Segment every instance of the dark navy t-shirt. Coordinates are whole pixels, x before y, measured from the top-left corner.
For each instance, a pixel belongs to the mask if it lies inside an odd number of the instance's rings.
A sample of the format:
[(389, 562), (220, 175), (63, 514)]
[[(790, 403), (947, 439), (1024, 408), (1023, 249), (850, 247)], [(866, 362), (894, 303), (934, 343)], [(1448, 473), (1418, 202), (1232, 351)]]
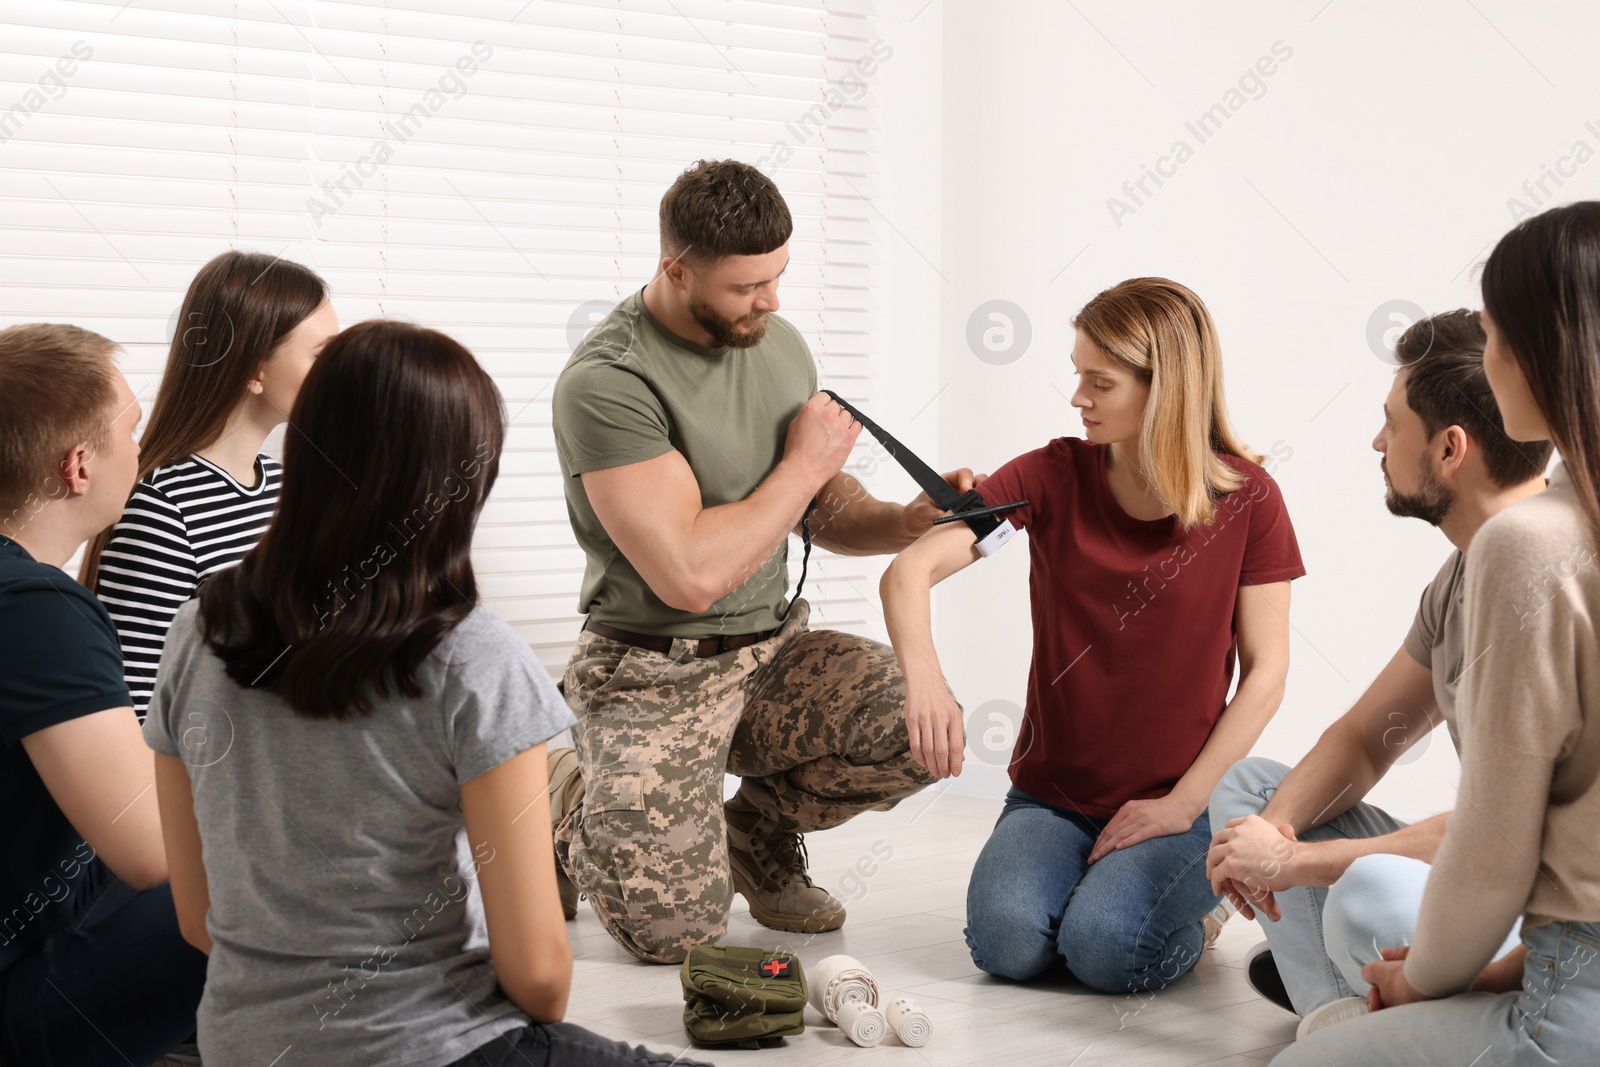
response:
[(0, 808), (11, 820), (0, 862), (0, 971), (39, 945), (44, 936), (66, 924), (76, 884), (84, 877), (94, 853), (67, 820), (41, 780), (21, 742), (27, 736), (76, 717), (130, 705), (116, 630), (105, 608), (89, 591), (58, 568), (37, 562), (18, 543), (0, 535)]

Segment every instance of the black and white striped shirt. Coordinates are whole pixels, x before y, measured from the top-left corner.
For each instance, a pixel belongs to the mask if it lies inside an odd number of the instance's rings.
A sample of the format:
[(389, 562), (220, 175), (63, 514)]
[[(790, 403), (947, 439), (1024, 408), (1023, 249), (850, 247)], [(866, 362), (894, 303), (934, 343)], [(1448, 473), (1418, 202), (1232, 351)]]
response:
[(102, 555), (95, 591), (110, 613), (118, 631), (124, 659), (126, 679), (138, 718), (143, 721), (168, 630), (178, 609), (195, 595), (202, 578), (237, 563), (264, 536), (275, 508), (281, 476), (281, 465), (264, 454), (257, 456), (255, 487), (245, 488), (221, 468), (196, 455), (156, 469), (138, 483)]

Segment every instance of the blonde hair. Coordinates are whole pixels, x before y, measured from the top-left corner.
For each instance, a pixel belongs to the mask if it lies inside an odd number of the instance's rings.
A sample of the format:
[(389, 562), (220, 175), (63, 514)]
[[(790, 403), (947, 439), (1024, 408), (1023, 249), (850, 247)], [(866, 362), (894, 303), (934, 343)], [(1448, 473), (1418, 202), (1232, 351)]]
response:
[[(116, 371), (113, 356), (118, 346), (107, 338), (83, 328), (65, 324), (25, 324), (0, 330), (0, 508), (23, 508), (43, 494), (47, 500), (61, 496), (61, 457), (75, 445), (103, 446), (115, 415)], [(10, 528), (9, 520), (0, 523), (0, 532)]]
[(1145, 477), (1154, 492), (1173, 510), (1184, 528), (1208, 524), (1215, 518), (1215, 498), (1242, 488), (1247, 476), (1220, 460), (1218, 452), (1260, 463), (1263, 457), (1238, 441), (1228, 421), (1224, 394), (1220, 347), (1211, 316), (1198, 296), (1184, 285), (1162, 278), (1128, 279), (1096, 295), (1075, 317), (1072, 324), (1116, 363), (1151, 385), (1139, 435)]

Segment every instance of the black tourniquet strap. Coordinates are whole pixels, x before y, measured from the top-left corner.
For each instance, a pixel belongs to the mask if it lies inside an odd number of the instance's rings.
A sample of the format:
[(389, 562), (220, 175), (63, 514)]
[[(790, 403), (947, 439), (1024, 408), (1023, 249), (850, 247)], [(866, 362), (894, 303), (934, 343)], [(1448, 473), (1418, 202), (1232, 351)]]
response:
[(910, 476), (937, 506), (951, 514), (948, 518), (934, 521), (940, 523), (957, 520), (965, 521), (977, 537), (979, 551), (986, 557), (1008, 540), (1016, 531), (1010, 522), (999, 517), (998, 513), (1027, 505), (1027, 500), (989, 507), (975, 488), (960, 493), (919, 457), (857, 408), (845, 401), (831, 390), (822, 390), (860, 423)]
[[(977, 537), (977, 548), (983, 556), (991, 555), (1017, 531), (1010, 521), (1000, 517), (998, 513), (1028, 505), (1027, 499), (990, 507), (975, 489), (959, 492), (912, 451), (859, 410), (830, 390), (822, 390), (866, 429), (889, 455), (903, 468), (938, 507), (952, 514), (934, 521), (936, 525), (958, 520), (966, 522)], [(792, 603), (800, 598), (807, 572), (812, 543), (808, 517), (818, 501), (814, 498), (808, 505), (801, 523), (803, 548), (802, 571)]]

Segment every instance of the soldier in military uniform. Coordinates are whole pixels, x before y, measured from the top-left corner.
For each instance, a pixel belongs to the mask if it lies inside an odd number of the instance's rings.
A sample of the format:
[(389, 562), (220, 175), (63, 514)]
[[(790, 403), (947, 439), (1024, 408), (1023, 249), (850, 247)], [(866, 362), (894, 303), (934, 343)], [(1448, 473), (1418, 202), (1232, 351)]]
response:
[[(683, 173), (661, 200), (661, 269), (643, 290), (626, 298), (579, 343), (555, 385), (553, 423), (570, 521), (588, 560), (579, 599), (587, 620), (563, 676), (563, 692), (578, 717), (576, 749), (551, 753), (558, 864), (566, 872), (569, 917), (581, 890), (615, 940), (641, 959), (670, 963), (724, 934), (733, 890), (745, 896), (755, 919), (774, 929), (807, 933), (837, 929), (846, 919), (843, 905), (809, 879), (801, 834), (838, 825), (862, 811), (887, 809), (935, 779), (911, 751), (904, 713), (904, 682), (891, 648), (856, 635), (808, 629), (806, 601), (788, 602), (787, 537), (806, 521), (816, 545), (847, 554), (893, 553), (917, 538), (940, 512), (924, 494), (905, 506), (876, 500), (842, 467), (862, 427), (818, 388), (815, 364), (798, 330), (778, 315), (778, 283), (789, 261), (790, 212), (772, 180), (745, 163), (701, 161)], [(724, 771), (743, 777), (736, 795), (723, 805)], [(945, 476), (960, 491), (974, 484), (970, 470)]]

